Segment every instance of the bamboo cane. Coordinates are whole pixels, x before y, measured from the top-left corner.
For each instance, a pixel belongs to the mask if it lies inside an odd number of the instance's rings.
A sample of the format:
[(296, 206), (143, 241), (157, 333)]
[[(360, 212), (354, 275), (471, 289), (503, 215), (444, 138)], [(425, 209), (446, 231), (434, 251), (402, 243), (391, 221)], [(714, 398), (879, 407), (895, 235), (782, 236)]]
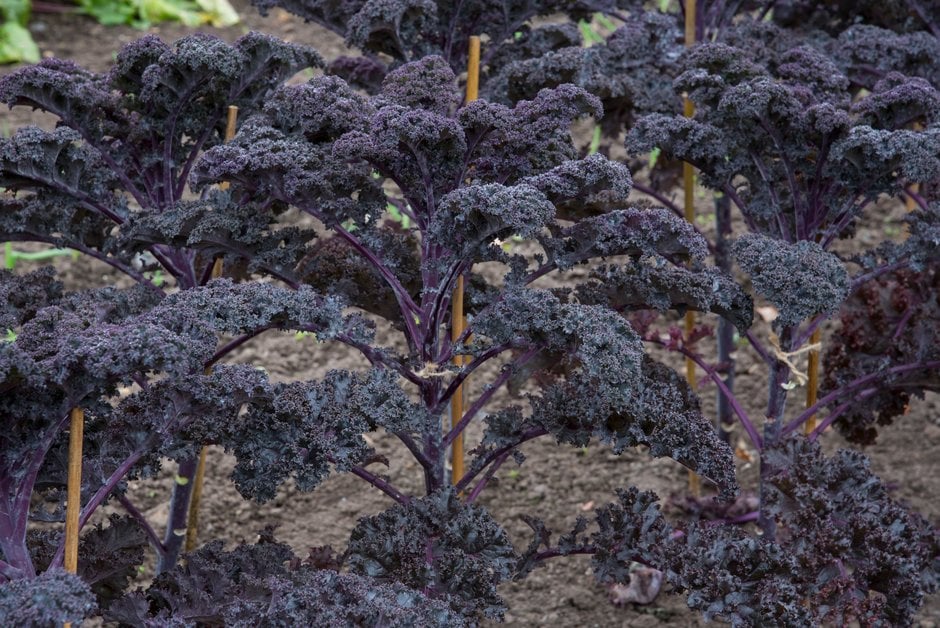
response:
[[(478, 99), (480, 59), (480, 36), (471, 36), (469, 40), (469, 50), (466, 92), (466, 102), (471, 102)], [(452, 306), (451, 338), (453, 343), (458, 342), (466, 327), (466, 320), (464, 312), (464, 278), (462, 274), (457, 278), (457, 285), (453, 293)], [(451, 475), (452, 483), (456, 484), (464, 476), (464, 443), (463, 434), (459, 433), (454, 439), (452, 445), (452, 456)], [(464, 397), (463, 384), (460, 384), (451, 399), (451, 429), (457, 426), (461, 419), (464, 411)], [(454, 364), (459, 367), (464, 366), (469, 361), (465, 359), (470, 356), (454, 355)]]
[[(199, 511), (205, 475), (207, 447), (202, 447), (195, 475), (191, 498), (187, 515), (187, 528), (184, 549), (186, 553), (192, 552), (196, 547), (198, 535), (198, 529)], [(231, 104), (228, 109), (226, 128), (224, 138), (225, 142), (231, 141), (235, 136), (238, 107)], [(221, 258), (215, 258), (210, 278), (216, 279), (221, 277), (223, 268)], [(228, 189), (230, 183), (226, 181), (219, 184), (220, 189)], [(211, 373), (211, 367), (205, 370), (207, 375)]]
[[(691, 164), (683, 161), (684, 212), (686, 221), (693, 223), (695, 216), (694, 201), (694, 170)], [(685, 46), (689, 48), (695, 45), (696, 39), (696, 15), (697, 11), (696, 0), (685, 0)], [(689, 385), (694, 388), (696, 384), (696, 369), (695, 362), (690, 358), (686, 358), (686, 378)], [(689, 489), (692, 494), (698, 497), (701, 493), (701, 480), (695, 472), (689, 470)], [(695, 325), (695, 313), (689, 310), (685, 316), (685, 331), (688, 337), (693, 332)], [(684, 116), (691, 118), (694, 114), (694, 105), (688, 97), (684, 97)]]
[[(77, 574), (78, 563), (79, 525), (79, 519), (81, 507), (81, 491), (82, 457), (84, 422), (84, 411), (80, 408), (73, 408), (70, 412), (70, 422), (66, 513), (64, 567), (67, 572)], [(64, 622), (65, 628), (71, 628), (71, 622)]]
[[(819, 349), (809, 351), (808, 358), (808, 369), (807, 374), (808, 378), (806, 396), (806, 408), (811, 407), (817, 403), (820, 360)], [(811, 434), (816, 427), (817, 423), (815, 414), (812, 414), (804, 425), (804, 433)], [(814, 345), (820, 343), (821, 339), (821, 329), (816, 329), (811, 336), (809, 344)]]

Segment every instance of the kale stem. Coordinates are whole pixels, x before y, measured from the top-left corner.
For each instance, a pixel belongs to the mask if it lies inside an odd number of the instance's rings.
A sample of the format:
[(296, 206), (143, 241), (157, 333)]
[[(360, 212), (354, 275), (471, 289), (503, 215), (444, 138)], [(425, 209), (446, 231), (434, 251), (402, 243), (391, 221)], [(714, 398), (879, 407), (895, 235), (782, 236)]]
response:
[(478, 483), (474, 487), (466, 500), (467, 503), (473, 503), (504, 462), (508, 459), (511, 451), (506, 451), (494, 460)]
[(866, 389), (854, 396), (848, 401), (841, 404), (816, 426), (808, 436), (809, 440), (814, 441), (837, 419), (848, 409), (855, 405), (860, 401), (872, 396), (877, 393), (877, 389)]
[(834, 391), (832, 391), (803, 412), (783, 429), (782, 434), (785, 435), (797, 429), (814, 414), (818, 412), (824, 407), (837, 399), (851, 393), (857, 389), (862, 388), (883, 378), (920, 369), (927, 370), (940, 368), (940, 360), (917, 362), (900, 365), (881, 371), (864, 375)]
[[(763, 447), (763, 441), (754, 424), (734, 394), (727, 386), (719, 374), (698, 355), (686, 348), (682, 347), (676, 350), (684, 356), (693, 360), (708, 375), (728, 401), (731, 407), (738, 416), (753, 445), (759, 450)], [(663, 342), (657, 338), (651, 336), (644, 339), (649, 342), (665, 346)]]
[[(764, 426), (764, 446), (768, 448), (776, 446), (783, 435), (782, 423), (788, 391), (785, 386), (789, 380), (790, 374), (790, 367), (781, 360), (777, 360), (771, 369), (769, 381), (769, 394), (767, 416)], [(759, 495), (761, 504), (765, 503), (769, 489), (769, 478), (781, 470), (772, 465), (762, 457), (760, 467)], [(766, 538), (772, 541), (776, 538), (776, 521), (771, 517), (767, 516), (766, 511), (762, 508), (757, 523), (764, 532)], [(793, 327), (780, 329), (779, 344), (782, 351), (792, 350)]]
[(538, 427), (523, 432), (516, 441), (512, 443), (499, 448), (489, 454), (483, 462), (474, 469), (467, 472), (455, 486), (456, 490), (459, 492), (465, 489), (473, 480), (477, 475), (498, 459), (504, 454), (510, 452), (514, 449), (529, 441), (549, 433), (543, 427)]
[[(433, 408), (430, 410), (431, 414), (439, 414), (450, 399), (456, 392), (458, 388), (477, 368), (511, 347), (507, 342), (490, 348), (475, 358), (461, 369), (461, 370), (450, 383)], [(450, 360), (453, 356), (453, 352), (450, 351), (437, 361), (443, 363)]]
[(0, 559), (0, 582), (16, 580), (22, 578), (23, 574), (22, 570), (16, 567), (2, 559)]
[(375, 475), (363, 468), (355, 465), (350, 468), (350, 472), (364, 480), (387, 495), (400, 504), (404, 505), (410, 502), (410, 497), (399, 490), (389, 482)]
[(519, 359), (505, 367), (500, 374), (476, 400), (459, 421), (445, 436), (442, 445), (446, 449), (454, 440), (466, 427), (474, 417), (485, 405), (490, 399), (512, 375), (516, 369), (522, 366), (538, 353), (540, 348), (528, 349)]
[(159, 555), (156, 573), (161, 574), (175, 567), (185, 538), (189, 508), (189, 502), (199, 457), (193, 457), (179, 462), (176, 479), (174, 485), (170, 503), (170, 511), (163, 543), (164, 552)]
[(117, 498), (128, 513), (143, 529), (151, 544), (158, 553), (162, 554), (165, 550), (164, 544), (160, 540), (155, 531), (146, 518), (134, 504), (129, 499), (125, 494), (118, 493)]

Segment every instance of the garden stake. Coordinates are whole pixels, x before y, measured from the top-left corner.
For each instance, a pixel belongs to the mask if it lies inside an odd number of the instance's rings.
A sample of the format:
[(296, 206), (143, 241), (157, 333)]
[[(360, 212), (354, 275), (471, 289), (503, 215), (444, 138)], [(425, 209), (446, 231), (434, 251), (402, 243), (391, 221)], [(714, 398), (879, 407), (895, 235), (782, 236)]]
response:
[[(819, 370), (820, 358), (819, 347), (810, 351), (808, 355), (808, 380), (806, 398), (806, 407), (810, 408), (815, 405), (817, 401)], [(815, 429), (817, 424), (815, 414), (813, 414), (808, 419), (804, 425), (804, 433), (811, 434)], [(810, 341), (811, 346), (820, 344), (821, 338), (821, 330), (817, 328), (811, 336)]]
[[(480, 36), (471, 36), (469, 40), (469, 51), (466, 90), (466, 102), (472, 102), (478, 98), (480, 55)], [(454, 291), (452, 301), (452, 343), (458, 342), (466, 327), (466, 319), (464, 313), (464, 277), (461, 273), (457, 279), (457, 285)], [(452, 444), (452, 483), (456, 485), (464, 475), (463, 432), (456, 435)], [(451, 429), (457, 426), (463, 415), (464, 405), (463, 382), (456, 390), (451, 400)], [(455, 355), (453, 360), (455, 365), (460, 367), (469, 362), (468, 356)]]
[[(694, 173), (692, 165), (683, 161), (684, 212), (685, 218), (689, 223), (694, 223)], [(695, 45), (696, 38), (696, 0), (686, 0), (685, 7), (685, 45), (687, 49)], [(689, 385), (694, 388), (696, 384), (696, 369), (695, 362), (690, 358), (686, 358), (686, 378)], [(691, 493), (697, 497), (701, 495), (701, 482), (699, 477), (694, 471), (689, 471), (689, 488)], [(691, 336), (695, 326), (695, 315), (691, 310), (685, 313), (685, 330), (687, 337)], [(690, 119), (694, 114), (694, 105), (688, 97), (684, 97), (684, 115)]]
[[(78, 558), (79, 526), (79, 518), (81, 506), (82, 449), (83, 443), (84, 413), (81, 408), (73, 408), (70, 412), (69, 448), (67, 490), (67, 503), (65, 527), (65, 543), (64, 568), (68, 573), (77, 574)], [(71, 622), (65, 622), (65, 628), (71, 628)]]
[[(199, 511), (204, 480), (207, 452), (207, 447), (203, 447), (200, 452), (199, 460), (197, 465), (187, 519), (187, 527), (184, 551), (190, 554), (195, 548), (197, 543)], [(228, 109), (227, 122), (224, 138), (225, 142), (231, 141), (235, 135), (238, 106), (231, 105)], [(222, 260), (220, 256), (214, 260), (211, 275), (212, 280), (222, 277)], [(229, 187), (228, 181), (220, 183), (219, 188), (224, 190)], [(211, 367), (206, 369), (206, 375), (211, 374)]]

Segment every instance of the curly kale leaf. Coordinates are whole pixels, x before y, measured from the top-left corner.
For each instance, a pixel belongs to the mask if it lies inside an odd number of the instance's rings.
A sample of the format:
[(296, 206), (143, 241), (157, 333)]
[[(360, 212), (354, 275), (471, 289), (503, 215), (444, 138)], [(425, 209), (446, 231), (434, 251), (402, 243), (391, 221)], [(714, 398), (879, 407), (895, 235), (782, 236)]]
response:
[(805, 592), (793, 584), (798, 578), (798, 564), (786, 547), (771, 541), (751, 536), (741, 529), (733, 526), (711, 527), (693, 525), (667, 549), (661, 567), (667, 580), (680, 589), (688, 592), (687, 601), (690, 608), (700, 611), (706, 620), (720, 618), (731, 622), (733, 626), (746, 627), (762, 625), (766, 621), (773, 625), (794, 628), (814, 624), (814, 615), (802, 605)]
[(286, 100), (310, 101), (311, 107), (293, 109), (272, 107), (265, 114), (246, 119), (233, 141), (211, 149), (201, 157), (194, 170), (193, 179), (198, 188), (221, 181), (231, 182), (236, 194), (245, 193), (262, 206), (274, 199), (312, 213), (331, 226), (352, 220), (361, 225), (374, 221), (386, 207), (382, 192), (372, 179), (367, 168), (335, 159), (332, 155), (334, 135), (353, 127), (355, 119), (331, 120), (332, 112), (348, 108), (361, 113), (366, 109), (350, 91), (319, 84), (337, 79), (315, 79), (306, 85), (287, 89), (298, 93), (277, 97)]
[(565, 162), (543, 173), (522, 179), (519, 183), (529, 185), (541, 191), (555, 207), (559, 219), (574, 220), (593, 214), (602, 213), (625, 206), (633, 185), (629, 170), (620, 163), (611, 161), (598, 154), (593, 154), (584, 159)]
[(593, 270), (590, 275), (590, 280), (575, 288), (578, 301), (585, 304), (602, 304), (618, 311), (653, 309), (660, 311), (676, 310), (682, 313), (688, 310), (716, 313), (730, 322), (742, 333), (749, 329), (753, 320), (753, 302), (750, 296), (734, 281), (720, 270), (710, 267), (690, 269), (665, 263), (654, 257), (645, 257), (616, 266), (602, 266)]
[(446, 116), (451, 115), (460, 103), (460, 92), (457, 88), (456, 77), (453, 71), (444, 59), (438, 56), (431, 56), (404, 65), (389, 73), (382, 82), (382, 92), (378, 102), (397, 105), (413, 109), (420, 109)]
[[(337, 295), (350, 305), (382, 317), (400, 328), (404, 326), (401, 312), (395, 300), (392, 290), (378, 271), (342, 238), (335, 236), (321, 239), (309, 251), (299, 265), (299, 273), (304, 283), (325, 294)], [(382, 264), (394, 273), (405, 289), (413, 296), (421, 292), (421, 276), (417, 241), (412, 234), (397, 233), (389, 229), (375, 229), (357, 233), (359, 239), (382, 260)]]
[(463, 503), (449, 487), (375, 516), (361, 519), (351, 535), (348, 550), (348, 559), (351, 572), (375, 578), (381, 582), (397, 582), (451, 602), (453, 610), (471, 617), (481, 614), (494, 619), (500, 619), (505, 609), (496, 587), (509, 578), (518, 558), (506, 533), (483, 508), (476, 505)]
[(926, 32), (898, 33), (869, 24), (856, 24), (841, 32), (831, 46), (831, 53), (856, 84), (869, 89), (889, 72), (899, 72), (907, 76), (924, 78), (934, 85), (940, 85), (940, 39)]
[(339, 56), (329, 63), (326, 69), (327, 74), (342, 78), (350, 85), (371, 94), (379, 92), (384, 78), (388, 71), (388, 66), (379, 59), (371, 56)]
[(130, 583), (138, 574), (138, 567), (143, 564), (148, 541), (144, 532), (136, 521), (131, 518), (112, 514), (106, 527), (98, 523), (93, 529), (83, 533), (80, 540), (78, 574), (91, 588), (97, 599), (100, 608), (105, 608), (114, 600), (124, 593)]
[(535, 57), (554, 47), (580, 44), (580, 35), (572, 24), (533, 27), (532, 22), (540, 17), (555, 18), (557, 14), (565, 14), (574, 21), (589, 19), (595, 12), (622, 15), (620, 10), (636, 4), (622, 0), (540, 0), (536, 2), (490, 2), (456, 3), (432, 0), (252, 0), (264, 15), (273, 7), (279, 7), (344, 37), (348, 45), (358, 48), (368, 57), (389, 56), (393, 66), (434, 55), (442, 56), (456, 74), (467, 68), (467, 40), (472, 34), (484, 37), (487, 53), (494, 60), (483, 64), (481, 82), (486, 83), (491, 68), (501, 68), (510, 60)]
[(842, 307), (839, 327), (828, 344), (825, 356), (826, 369), (822, 384), (823, 393), (828, 393), (866, 377), (874, 381), (862, 393), (852, 392), (852, 404), (836, 422), (836, 426), (852, 443), (871, 444), (876, 440), (878, 427), (888, 425), (905, 413), (913, 397), (922, 397), (926, 391), (940, 391), (940, 370), (936, 365), (940, 359), (940, 271), (933, 265), (920, 271), (902, 270), (879, 277), (860, 286)]
[(542, 89), (530, 100), (519, 101), (512, 109), (491, 103), (472, 104), (461, 109), (461, 121), (469, 137), (479, 137), (473, 163), (476, 168), (475, 176), (485, 181), (513, 183), (524, 177), (537, 175), (578, 157), (570, 132), (572, 122), (586, 116), (601, 117), (604, 108), (597, 97), (574, 85), (565, 84), (552, 89)]
[(0, 270), (0, 320), (0, 331), (13, 330), (21, 324), (34, 316), (38, 310), (59, 300), (62, 295), (62, 284), (55, 280), (55, 270), (51, 267), (45, 267), (24, 275), (17, 275), (7, 270)]
[[(262, 372), (248, 365), (217, 365), (208, 373), (191, 374), (185, 377), (164, 379), (122, 399), (108, 423), (105, 434), (98, 437), (96, 448), (110, 446), (119, 452), (123, 443), (130, 445), (124, 451), (142, 448), (173, 459), (183, 459), (198, 454), (200, 446), (222, 441), (244, 406), (254, 399), (268, 397), (272, 386)], [(162, 433), (163, 437), (157, 440), (151, 436), (155, 433)]]
[(560, 441), (585, 447), (593, 436), (610, 445), (616, 454), (629, 447), (645, 445), (653, 457), (670, 457), (716, 484), (725, 499), (732, 499), (738, 488), (735, 476), (733, 453), (729, 446), (718, 438), (710, 421), (701, 414), (698, 399), (681, 377), (670, 368), (644, 357), (642, 364), (642, 373), (627, 386), (621, 385), (617, 388), (597, 377), (589, 378), (579, 374), (569, 375), (566, 382), (546, 387), (541, 395), (532, 398), (533, 411), (530, 422), (542, 427)]
[(274, 216), (263, 208), (250, 203), (236, 204), (225, 192), (218, 192), (201, 201), (182, 201), (172, 208), (158, 214), (144, 213), (132, 215), (128, 225), (122, 229), (121, 239), (128, 244), (121, 248), (143, 252), (155, 244), (165, 244), (178, 249), (185, 248), (199, 251), (208, 258), (221, 258), (228, 274), (232, 274), (238, 269), (249, 272), (269, 271), (280, 277), (290, 276), (301, 259), (305, 255), (308, 242), (315, 237), (315, 231), (293, 227), (273, 228)]
[(877, 129), (900, 129), (915, 123), (930, 125), (940, 118), (940, 93), (927, 81), (921, 78), (911, 78), (892, 71), (875, 84), (868, 97), (858, 102), (852, 110), (859, 115), (859, 121)]
[(522, 184), (509, 187), (497, 184), (463, 186), (441, 199), (440, 205), (431, 222), (430, 236), (440, 242), (450, 242), (460, 260), (482, 260), (502, 252), (498, 241), (517, 235), (526, 238), (535, 235), (554, 218), (555, 209), (551, 202), (536, 188)]
[(432, 599), (397, 582), (387, 584), (354, 574), (341, 574), (329, 569), (319, 569), (297, 558), (287, 545), (276, 542), (269, 532), (263, 532), (257, 545), (241, 545), (230, 551), (224, 551), (222, 541), (213, 541), (189, 556), (186, 562), (159, 576), (147, 590), (131, 593), (111, 606), (106, 613), (106, 619), (138, 626), (188, 625), (194, 623), (215, 623), (227, 625), (267, 624), (274, 625), (383, 625), (401, 627), (417, 624), (431, 626), (465, 626), (468, 620), (449, 609), (445, 601)]
[(797, 325), (811, 316), (836, 312), (849, 293), (849, 277), (844, 265), (835, 255), (827, 252), (815, 242), (803, 241), (791, 244), (757, 234), (747, 234), (736, 240), (732, 247), (732, 255), (750, 276), (756, 291), (770, 301), (780, 311), (775, 323), (785, 328)]
[(940, 5), (936, 0), (918, 0), (914, 2), (903, 0), (859, 0), (848, 4), (825, 2), (818, 2), (814, 0), (784, 0), (774, 4), (773, 19), (780, 24), (789, 27), (820, 29), (837, 34), (857, 23), (868, 24), (900, 32), (920, 31), (931, 29), (936, 33), (936, 24), (931, 20), (931, 16), (937, 16)]
[(790, 438), (764, 453), (771, 471), (767, 478), (767, 492), (762, 508), (789, 532), (784, 543), (786, 551), (797, 562), (798, 570), (792, 581), (802, 589), (819, 622), (842, 624), (854, 620), (864, 624), (909, 625), (922, 604), (925, 595), (937, 589), (940, 560), (940, 535), (935, 527), (891, 498), (886, 487), (870, 470), (868, 459), (859, 452), (844, 450), (827, 459), (817, 443), (801, 438)]
[(59, 569), (53, 569), (33, 578), (11, 580), (0, 584), (0, 616), (11, 625), (24, 626), (53, 626), (68, 622), (79, 623), (96, 609), (94, 596), (86, 583), (79, 577)]
[(930, 128), (923, 131), (899, 130), (893, 131), (865, 126), (856, 126), (851, 129), (848, 134), (833, 145), (833, 159), (837, 160), (845, 181), (857, 187), (870, 186), (891, 191), (897, 190), (902, 182), (932, 182), (940, 177), (940, 129)]
[(239, 334), (252, 332), (267, 328), (314, 331), (320, 340), (330, 340), (342, 333), (358, 340), (370, 341), (373, 335), (372, 324), (359, 315), (343, 315), (344, 304), (338, 297), (322, 295), (305, 285), (294, 291), (268, 283), (259, 282), (236, 284), (229, 279), (215, 279), (200, 288), (182, 291), (166, 297), (152, 314), (153, 318), (164, 320), (172, 328), (208, 328), (217, 333)]
[(131, 374), (163, 371), (178, 374), (196, 372), (211, 355), (216, 341), (205, 328), (171, 330), (164, 322), (144, 315), (116, 323), (99, 322), (90, 316), (53, 306), (39, 311), (36, 316), (22, 327), (15, 342), (3, 346), (13, 358), (12, 368), (3, 375), (17, 379), (17, 373), (35, 375), (29, 385), (51, 385), (69, 392), (77, 403), (87, 393), (113, 381), (126, 380)]
[(631, 562), (640, 562), (656, 565), (664, 547), (672, 542), (672, 528), (660, 512), (657, 494), (632, 488), (617, 490), (618, 502), (608, 504), (597, 509), (596, 516), (598, 530), (590, 536), (595, 550), (592, 557), (592, 564), (596, 578), (602, 582), (628, 582)]
[(397, 382), (397, 377), (388, 370), (375, 369), (364, 375), (343, 371), (330, 371), (322, 381), (276, 384), (268, 395), (261, 395), (252, 400), (245, 414), (221, 428), (221, 443), (237, 457), (233, 477), (240, 494), (263, 502), (273, 498), (279, 485), (292, 476), (300, 491), (313, 490), (329, 473), (331, 467), (344, 472), (356, 465), (367, 464), (373, 460), (373, 451), (362, 437), (363, 433), (382, 427), (392, 430), (416, 431), (425, 429), (425, 411), (411, 401)]
[(555, 225), (552, 229), (552, 237), (539, 238), (549, 260), (563, 270), (596, 257), (606, 257), (625, 255), (635, 258), (646, 256), (654, 256), (678, 261), (681, 257), (690, 257), (694, 260), (703, 260), (708, 252), (706, 241), (689, 223), (662, 209), (649, 210), (632, 208), (612, 211), (605, 214), (583, 219), (570, 227), (562, 228)]
[[(736, 490), (732, 451), (717, 438), (709, 422), (701, 415), (697, 398), (675, 372), (643, 355), (642, 341), (622, 316), (603, 306), (562, 303), (550, 293), (527, 290), (505, 292), (501, 299), (477, 315), (472, 327), (474, 333), (497, 345), (507, 343), (520, 348), (540, 351), (544, 357), (533, 369), (546, 372), (541, 395), (531, 395), (532, 415), (523, 422), (517, 412), (498, 416), (501, 423), (490, 425), (484, 448), (501, 446), (525, 430), (538, 426), (554, 436), (557, 441), (583, 447), (595, 436), (619, 452), (630, 446), (648, 445), (653, 456), (669, 456), (715, 482), (728, 496)], [(527, 377), (532, 371), (522, 370)]]

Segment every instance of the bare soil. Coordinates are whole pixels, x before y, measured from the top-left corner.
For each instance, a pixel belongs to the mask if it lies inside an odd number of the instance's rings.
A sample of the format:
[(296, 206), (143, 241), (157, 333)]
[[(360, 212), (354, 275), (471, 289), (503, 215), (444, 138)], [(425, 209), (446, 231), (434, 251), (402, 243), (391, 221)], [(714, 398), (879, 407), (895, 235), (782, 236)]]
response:
[[(532, 535), (520, 517), (523, 513), (541, 517), (557, 535), (569, 530), (579, 515), (587, 515), (613, 498), (615, 489), (632, 485), (656, 491), (663, 498), (687, 491), (687, 470), (669, 459), (654, 459), (636, 450), (617, 456), (596, 443), (581, 451), (543, 440), (525, 446), (526, 462), (520, 467), (507, 463), (479, 500), (506, 528), (519, 549), (526, 547)], [(252, 541), (260, 529), (269, 524), (277, 526), (277, 536), (303, 555), (308, 547), (326, 545), (342, 548), (358, 518), (382, 511), (392, 505), (389, 499), (351, 475), (333, 476), (312, 493), (302, 493), (288, 483), (271, 502), (260, 505), (241, 499), (228, 477), (234, 460), (214, 449), (210, 453), (200, 533), (200, 540)], [(558, 559), (535, 571), (525, 581), (507, 584), (501, 589), (509, 607), (505, 622), (514, 626), (699, 626), (705, 623), (687, 608), (683, 596), (662, 593), (651, 605), (618, 608), (609, 602), (607, 590), (594, 582), (588, 557)], [(867, 450), (876, 472), (895, 489), (895, 496), (940, 524), (940, 449), (940, 397), (933, 395), (913, 403), (909, 414), (881, 436), (878, 443)], [(330, 369), (363, 368), (367, 364), (341, 347), (320, 344), (288, 334), (270, 334), (248, 343), (230, 357), (230, 363), (248, 362), (265, 368), (275, 380), (317, 379)], [(130, 28), (101, 26), (82, 16), (35, 15), (31, 28), (44, 53), (69, 59), (97, 71), (106, 70), (119, 46), (143, 34)], [(202, 29), (232, 41), (250, 28), (316, 47), (328, 59), (346, 50), (340, 37), (277, 10), (264, 19), (243, 0), (234, 0), (245, 24), (230, 29)], [(738, 351), (736, 389), (749, 408), (758, 414), (767, 397), (765, 368), (749, 347)], [(166, 468), (166, 477), (131, 483), (131, 498), (161, 531), (166, 520), (172, 468)], [(372, 434), (376, 447), (392, 461), (385, 472), (399, 487), (417, 494), (424, 490), (419, 468), (393, 438)], [(54, 262), (70, 290), (118, 283), (122, 280), (94, 260), (63, 257)], [(0, 112), (0, 128), (5, 131), (29, 123), (50, 126), (52, 120), (21, 108)], [(940, 624), (940, 595), (930, 597), (915, 625), (932, 628)], [(880, 242), (885, 222), (872, 218), (861, 230), (860, 239)], [(177, 25), (161, 25), (150, 30), (169, 42), (193, 30)], [(714, 387), (703, 385), (700, 389), (706, 416), (714, 416)], [(824, 437), (831, 450), (843, 446), (839, 436), (830, 432)], [(800, 390), (791, 395), (790, 412), (798, 411)], [(769, 326), (759, 322), (755, 329), (759, 337), (766, 338)], [(472, 425), (469, 446), (482, 430)], [(743, 478), (754, 475), (742, 462)], [(703, 199), (701, 213), (712, 211)], [(509, 399), (504, 393), (493, 405)]]

